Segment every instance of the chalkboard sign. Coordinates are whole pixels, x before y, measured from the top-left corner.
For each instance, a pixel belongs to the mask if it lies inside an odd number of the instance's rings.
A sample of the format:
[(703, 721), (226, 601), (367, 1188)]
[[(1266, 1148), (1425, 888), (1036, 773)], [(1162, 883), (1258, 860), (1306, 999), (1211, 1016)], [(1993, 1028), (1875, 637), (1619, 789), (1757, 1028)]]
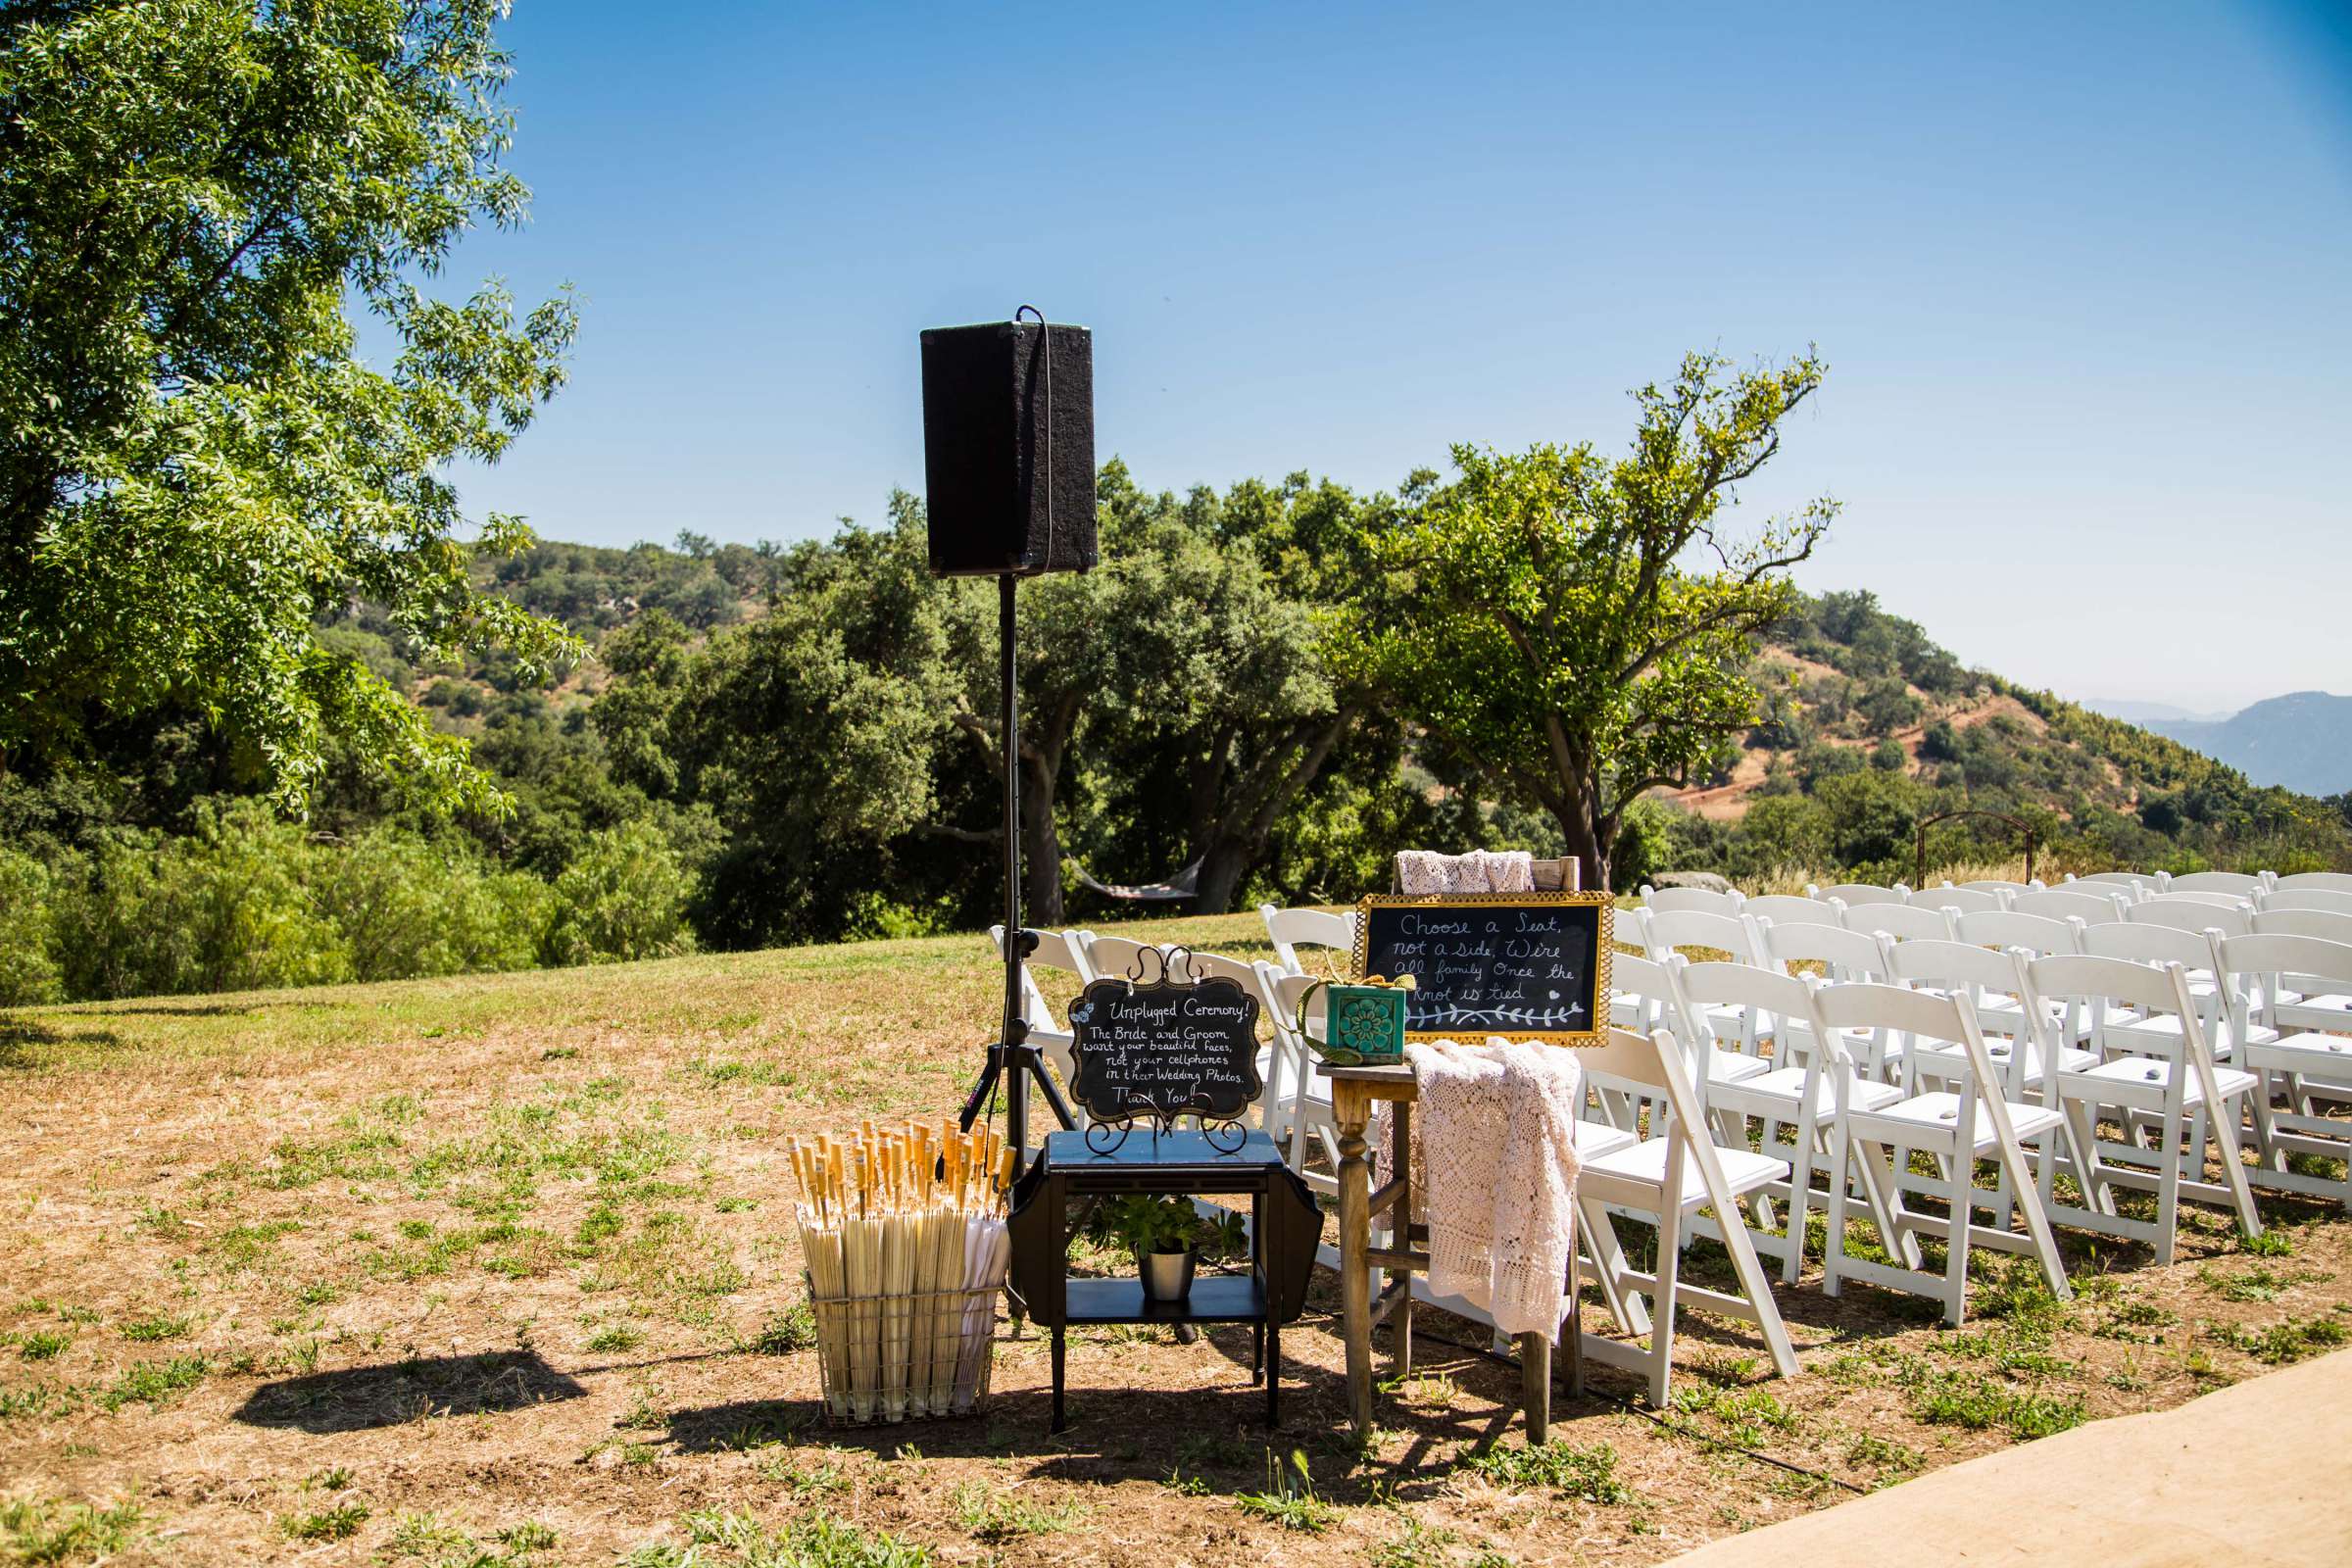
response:
[(1194, 1115), (1208, 1121), (1235, 1121), (1257, 1100), (1264, 1086), (1256, 1064), (1258, 1001), (1230, 978), (1175, 982), (1164, 975), (1152, 983), (1110, 977), (1091, 982), (1070, 1006), (1076, 1073), (1071, 1090), (1097, 1122), (1114, 1124), (1148, 1121), (1164, 1130), (1179, 1116)]
[(1613, 903), (1606, 893), (1521, 893), (1429, 896), (1376, 895), (1359, 901), (1353, 959), (1357, 977), (1414, 975), (1417, 988), (1407, 995), (1405, 1029), (1408, 1042), (1494, 1036), (1597, 1046), (1606, 1025)]

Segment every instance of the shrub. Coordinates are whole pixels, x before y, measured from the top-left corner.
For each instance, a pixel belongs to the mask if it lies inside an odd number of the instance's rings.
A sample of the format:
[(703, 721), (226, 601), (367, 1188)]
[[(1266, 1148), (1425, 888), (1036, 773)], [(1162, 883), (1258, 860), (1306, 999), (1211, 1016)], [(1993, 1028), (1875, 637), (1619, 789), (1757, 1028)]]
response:
[(654, 823), (642, 819), (592, 834), (582, 850), (555, 881), (555, 914), (541, 949), (544, 961), (555, 964), (635, 960), (692, 952), (695, 945), (684, 914), (695, 884), (668, 841)]
[(265, 804), (255, 800), (206, 800), (196, 804), (196, 831), (187, 836), (121, 835), (102, 843), (74, 883), (59, 896), (56, 931), (68, 990), (75, 997), (104, 998), (317, 984), (347, 977), (350, 958), (341, 933), (317, 905), (311, 885), (315, 850), (298, 827), (275, 820)]
[(368, 981), (527, 967), (535, 961), (541, 933), (546, 929), (555, 896), (546, 884), (527, 874), (488, 872), (469, 850), (385, 826), (372, 829), (319, 858), (318, 902), (346, 940), (352, 978)]
[(30, 1004), (58, 1000), (63, 992), (53, 950), (52, 878), (47, 866), (27, 856), (0, 848), (0, 1006)]

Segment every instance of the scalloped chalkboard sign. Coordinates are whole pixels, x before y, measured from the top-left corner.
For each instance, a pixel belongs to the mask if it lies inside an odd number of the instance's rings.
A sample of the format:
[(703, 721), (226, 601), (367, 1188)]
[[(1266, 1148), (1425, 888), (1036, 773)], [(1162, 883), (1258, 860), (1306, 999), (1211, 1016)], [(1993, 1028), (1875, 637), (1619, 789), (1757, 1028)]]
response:
[(1176, 983), (1164, 978), (1150, 983), (1110, 977), (1091, 982), (1070, 1006), (1076, 1073), (1072, 1092), (1099, 1122), (1152, 1121), (1163, 1127), (1184, 1114), (1214, 1120), (1236, 1120), (1259, 1096), (1264, 1086), (1256, 1064), (1258, 1002), (1233, 980), (1220, 978)]
[(1607, 893), (1522, 893), (1438, 896), (1373, 895), (1359, 901), (1354, 960), (1356, 975), (1414, 976), (1416, 989), (1406, 994), (1405, 1038), (1409, 1041), (1500, 1037), (1576, 1045), (1601, 1044), (1607, 1018), (1613, 902)]

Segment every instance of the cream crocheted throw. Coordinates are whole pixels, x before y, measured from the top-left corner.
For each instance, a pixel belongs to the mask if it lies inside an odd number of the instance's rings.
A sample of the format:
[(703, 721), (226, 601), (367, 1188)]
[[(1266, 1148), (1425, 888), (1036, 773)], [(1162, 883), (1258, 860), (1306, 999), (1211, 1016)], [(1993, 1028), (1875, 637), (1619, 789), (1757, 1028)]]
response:
[[(1568, 1284), (1574, 1256), (1574, 1197), (1578, 1166), (1572, 1132), (1583, 1088), (1581, 1067), (1570, 1050), (1492, 1038), (1479, 1048), (1448, 1041), (1406, 1046), (1420, 1085), (1411, 1149), (1420, 1209), (1430, 1228), (1429, 1287), (1436, 1295), (1460, 1297), (1487, 1312), (1501, 1333), (1555, 1335), (1570, 1302)], [(1374, 1130), (1372, 1148), (1386, 1150), (1385, 1128)]]
[(1533, 856), (1527, 851), (1489, 852), (1480, 850), (1456, 856), (1424, 851), (1403, 851), (1396, 856), (1396, 882), (1401, 893), (1420, 896), (1449, 894), (1533, 892)]

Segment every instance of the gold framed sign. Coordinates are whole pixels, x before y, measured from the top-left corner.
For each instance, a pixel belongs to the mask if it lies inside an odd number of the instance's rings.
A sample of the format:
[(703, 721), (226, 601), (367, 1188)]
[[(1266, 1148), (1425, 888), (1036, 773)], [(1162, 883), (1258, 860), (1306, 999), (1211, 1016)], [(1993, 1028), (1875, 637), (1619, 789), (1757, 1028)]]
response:
[(1491, 1036), (1592, 1047), (1606, 1039), (1614, 903), (1609, 893), (1368, 895), (1357, 902), (1353, 971), (1358, 980), (1376, 973), (1393, 981), (1406, 972), (1415, 976), (1415, 988), (1406, 998), (1405, 1040), (1478, 1040)]

